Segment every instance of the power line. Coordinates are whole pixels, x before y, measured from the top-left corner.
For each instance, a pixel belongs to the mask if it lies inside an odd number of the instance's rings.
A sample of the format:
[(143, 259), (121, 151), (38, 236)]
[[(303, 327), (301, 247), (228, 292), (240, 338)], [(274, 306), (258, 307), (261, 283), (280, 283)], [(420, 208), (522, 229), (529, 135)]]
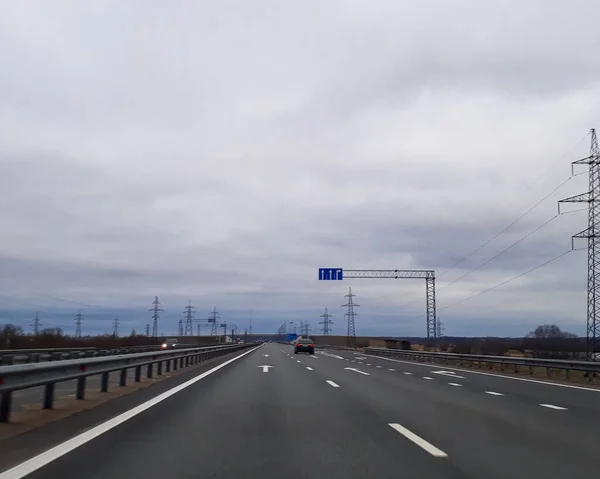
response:
[(570, 249), (551, 259), (522, 273), (502, 282), (468, 297), (464, 299), (439, 308), (438, 311), (444, 310), (450, 308), (468, 301), (476, 297), (505, 285), (534, 271), (555, 261), (570, 253), (576, 249)]
[[(576, 175), (572, 175), (565, 180), (553, 190), (527, 210), (515, 220), (486, 242), (458, 261), (441, 273), (438, 277), (450, 271), (489, 244), (513, 226), (541, 204), (543, 202), (556, 192)], [(525, 188), (526, 192), (528, 190), (560, 162), (570, 154), (575, 147), (589, 135), (589, 133), (584, 136), (576, 143), (564, 154), (551, 165), (542, 175), (532, 182), (529, 186)]]
[(462, 263), (496, 239), (522, 219), (533, 210), (556, 192), (569, 181), (575, 176), (572, 175), (564, 181), (548, 194), (531, 207), (525, 212), (515, 220), (486, 242), (482, 245), (474, 250), (466, 256), (441, 273), (443, 275)]
[(450, 282), (443, 286), (449, 286), (459, 281), (487, 264), (509, 250), (529, 237), (541, 229), (546, 226), (559, 216), (559, 213), (537, 227), (533, 230), (516, 241), (504, 249), (475, 268), (472, 269), (466, 273)]

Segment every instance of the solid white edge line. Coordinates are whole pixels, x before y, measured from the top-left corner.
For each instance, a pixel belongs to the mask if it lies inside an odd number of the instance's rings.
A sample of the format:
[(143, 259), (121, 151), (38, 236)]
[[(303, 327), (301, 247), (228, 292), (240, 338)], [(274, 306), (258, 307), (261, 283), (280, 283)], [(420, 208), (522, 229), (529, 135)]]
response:
[(20, 479), (40, 469), (50, 463), (134, 417), (161, 402), (180, 391), (190, 386), (227, 365), (262, 347), (264, 343), (256, 347), (243, 353), (173, 388), (95, 427), (41, 453), (17, 465), (12, 468), (0, 473), (0, 479)]
[[(463, 369), (449, 366), (444, 366), (444, 369), (460, 371), (466, 373), (476, 374), (512, 380), (528, 382), (553, 386), (574, 389), (582, 390), (600, 393), (600, 389), (589, 388), (580, 386), (564, 384), (524, 378), (507, 376), (503, 375)], [(395, 362), (426, 367), (435, 367), (435, 365), (410, 361), (399, 360), (371, 355), (367, 355), (374, 358)]]
[(330, 380), (326, 380), (327, 383), (333, 387), (337, 387), (336, 388), (340, 387), (339, 385), (334, 382)]
[(549, 404), (540, 404), (540, 406), (552, 409), (559, 410), (567, 410), (567, 408), (562, 407)]
[(449, 457), (446, 453), (434, 446), (430, 443), (413, 433), (409, 430), (399, 424), (395, 423), (389, 423), (388, 425), (408, 439), (429, 453), (433, 456), (442, 458)]

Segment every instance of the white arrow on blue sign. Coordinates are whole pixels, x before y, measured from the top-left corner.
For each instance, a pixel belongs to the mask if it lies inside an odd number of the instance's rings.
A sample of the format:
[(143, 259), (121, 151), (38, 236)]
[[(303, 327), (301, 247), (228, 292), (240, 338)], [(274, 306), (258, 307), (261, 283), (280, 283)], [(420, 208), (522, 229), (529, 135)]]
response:
[(319, 280), (343, 280), (343, 268), (319, 268)]

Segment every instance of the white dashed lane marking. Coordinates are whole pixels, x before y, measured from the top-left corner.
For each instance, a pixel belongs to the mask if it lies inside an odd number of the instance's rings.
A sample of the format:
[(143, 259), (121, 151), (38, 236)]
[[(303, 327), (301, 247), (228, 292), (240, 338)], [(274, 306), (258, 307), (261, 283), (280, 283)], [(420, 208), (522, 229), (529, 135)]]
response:
[(567, 410), (567, 408), (562, 407), (554, 405), (548, 404), (540, 404), (540, 406), (556, 410)]
[(389, 426), (420, 447), (429, 453), (433, 456), (443, 458), (448, 457), (447, 454), (430, 443), (399, 424), (395, 423), (389, 423)]

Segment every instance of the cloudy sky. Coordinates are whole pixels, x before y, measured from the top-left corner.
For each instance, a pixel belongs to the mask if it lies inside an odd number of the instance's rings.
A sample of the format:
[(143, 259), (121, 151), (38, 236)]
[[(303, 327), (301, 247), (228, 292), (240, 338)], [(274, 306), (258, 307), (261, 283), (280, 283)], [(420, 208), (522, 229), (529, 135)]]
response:
[[(155, 294), (165, 308), (158, 331), (173, 335), (189, 299), (203, 319), (215, 305), (222, 319), (246, 328), (252, 316), (254, 331), (273, 332), (285, 321), (309, 320), (314, 331), (325, 306), (334, 316), (334, 333), (344, 333), (343, 298), (351, 285), (358, 301), (357, 334), (425, 335), (425, 284), (415, 280), (366, 280), (319, 282), (316, 269), (331, 266), (352, 269), (435, 269), (439, 314), (448, 335), (524, 335), (540, 323), (555, 323), (574, 333), (585, 334), (586, 294), (586, 242), (574, 252), (492, 291), (476, 295), (570, 250), (571, 236), (587, 227), (584, 210), (556, 217), (558, 199), (587, 191), (586, 173), (570, 178), (570, 162), (589, 154), (591, 127), (600, 127), (600, 43), (596, 24), (600, 6), (595, 0), (436, 1), (430, 0), (345, 0), (93, 1), (1, 1), (0, 38), (0, 323), (13, 321), (27, 328), (37, 310), (45, 327), (60, 326), (72, 334), (77, 308), (85, 313), (84, 333), (106, 332), (117, 314), (124, 332), (144, 329)], [(547, 221), (547, 225), (477, 270), (471, 271)], [(469, 255), (543, 199), (539, 205), (485, 247)], [(586, 205), (575, 204), (564, 211), (580, 210)]]

